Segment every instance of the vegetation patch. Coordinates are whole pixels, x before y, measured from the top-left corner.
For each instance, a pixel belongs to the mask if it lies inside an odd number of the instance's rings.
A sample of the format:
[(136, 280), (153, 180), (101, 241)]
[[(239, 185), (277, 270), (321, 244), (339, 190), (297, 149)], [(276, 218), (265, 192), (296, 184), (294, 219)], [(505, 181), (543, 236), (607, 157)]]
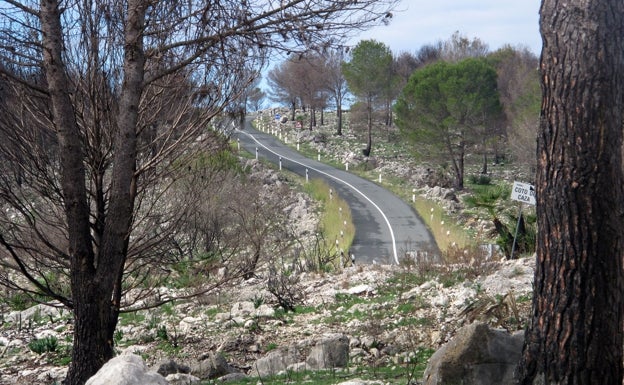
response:
[[(351, 211), (347, 203), (334, 192), (324, 180), (314, 178), (304, 185), (304, 191), (310, 195), (315, 200), (321, 202), (322, 206), (322, 214), (319, 227), (320, 232), (323, 234), (324, 246), (327, 250), (335, 250), (336, 256), (340, 257), (340, 250), (345, 256), (351, 246), (355, 233), (355, 228), (352, 221)], [(340, 261), (333, 261), (335, 263)]]
[[(401, 385), (408, 384), (417, 379), (422, 378), (427, 363), (434, 351), (433, 349), (418, 348), (406, 355), (404, 359), (393, 365), (380, 365), (360, 366), (349, 368), (338, 368), (314, 371), (294, 371), (290, 370), (280, 375), (259, 378), (251, 376), (237, 381), (229, 382), (234, 385), (258, 384), (267, 385), (299, 384), (316, 385), (326, 385), (355, 380), (380, 381), (388, 385)], [(216, 384), (218, 380), (202, 382), (202, 385), (209, 385)]]

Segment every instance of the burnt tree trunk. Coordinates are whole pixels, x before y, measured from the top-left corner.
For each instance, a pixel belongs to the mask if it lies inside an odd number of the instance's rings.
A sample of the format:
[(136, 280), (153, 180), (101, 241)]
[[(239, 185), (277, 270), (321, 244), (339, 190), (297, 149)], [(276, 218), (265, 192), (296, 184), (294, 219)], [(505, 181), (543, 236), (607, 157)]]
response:
[(541, 61), (543, 100), (538, 142), (537, 201), (538, 235), (533, 308), (518, 374), (519, 384), (622, 384), (623, 368), (623, 289), (622, 281), (623, 233), (622, 119), (624, 80), (624, 3), (620, 0), (543, 0), (540, 23), (543, 42)]
[(63, 38), (61, 22), (61, 8), (58, 0), (43, 0), (41, 4), (40, 18), (43, 37), (44, 66), (53, 112), (53, 119), (59, 141), (61, 160), (61, 180), (68, 231), (71, 274), (71, 306), (74, 316), (74, 329), (72, 359), (64, 384), (69, 385), (82, 385), (101, 368), (104, 363), (113, 357), (113, 335), (118, 319), (121, 290), (121, 280), (128, 249), (128, 242), (136, 192), (135, 176), (136, 150), (136, 131), (140, 97), (142, 92), (144, 72), (144, 61), (142, 35), (146, 4), (141, 1), (128, 0), (125, 39), (124, 82), (122, 86), (113, 164), (109, 205), (104, 222), (94, 228), (102, 232), (97, 248), (91, 237), (90, 208), (88, 204), (84, 162), (85, 152), (82, 135), (78, 126), (69, 93), (71, 89), (63, 60)]
[(68, 225), (69, 249), (71, 271), (72, 305), (75, 322), (72, 355), (72, 362), (69, 368), (66, 381), (67, 385), (82, 385), (113, 355), (112, 343), (112, 332), (108, 327), (110, 320), (110, 296), (102, 308), (102, 292), (95, 279), (95, 257), (89, 231), (89, 209), (85, 184), (84, 152), (81, 141), (81, 135), (74, 114), (68, 90), (70, 89), (62, 58), (63, 46), (59, 5), (57, 1), (43, 1), (40, 14), (44, 48), (44, 64), (52, 105), (55, 126), (59, 142), (62, 168), (61, 179), (65, 205), (65, 214)]

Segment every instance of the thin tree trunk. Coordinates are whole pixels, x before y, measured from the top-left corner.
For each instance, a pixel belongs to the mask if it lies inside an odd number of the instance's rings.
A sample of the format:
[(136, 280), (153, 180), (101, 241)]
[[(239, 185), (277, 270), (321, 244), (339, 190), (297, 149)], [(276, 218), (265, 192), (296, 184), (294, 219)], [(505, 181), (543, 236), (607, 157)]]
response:
[(457, 154), (453, 149), (453, 146), (448, 135), (445, 139), (445, 144), (449, 153), (455, 176), (455, 188), (458, 190), (463, 190), (464, 168), (464, 145), (460, 143), (459, 149)]
[(343, 123), (342, 108), (340, 104), (338, 104), (337, 109), (337, 130), (336, 134), (339, 136), (342, 136), (342, 127)]
[(484, 152), (483, 157), (483, 162), (482, 167), (481, 174), (487, 174), (488, 172), (488, 160), (487, 153)]
[(456, 178), (457, 176), (456, 185), (456, 189), (461, 191), (462, 189), (463, 191), (464, 183), (464, 172), (465, 166), (464, 162), (465, 160), (464, 145), (461, 145), (460, 152), (458, 155), (456, 173), (457, 171)]
[(372, 124), (373, 118), (372, 113), (373, 115), (372, 108), (372, 100), (369, 96), (367, 103), (367, 145), (365, 149), (364, 148), (363, 153), (366, 157), (370, 156), (371, 151), (372, 147)]
[(624, 80), (624, 3), (619, 0), (543, 0), (540, 24), (544, 44), (541, 59), (543, 97), (542, 116), (538, 138), (537, 205), (538, 230), (537, 237), (537, 261), (532, 316), (519, 369), (519, 383), (524, 385), (541, 384), (600, 384), (621, 385), (623, 374), (623, 232), (622, 120)]

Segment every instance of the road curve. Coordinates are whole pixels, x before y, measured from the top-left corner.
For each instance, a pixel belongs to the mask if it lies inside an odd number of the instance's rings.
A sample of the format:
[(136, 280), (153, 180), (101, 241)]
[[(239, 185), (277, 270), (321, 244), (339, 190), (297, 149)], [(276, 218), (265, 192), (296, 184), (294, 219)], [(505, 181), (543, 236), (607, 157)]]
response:
[(244, 130), (235, 130), (233, 134), (243, 148), (249, 152), (276, 164), (282, 163), (282, 167), (305, 177), (306, 172), (309, 178), (323, 178), (350, 207), (356, 232), (350, 251), (355, 255), (356, 263), (365, 263), (396, 264), (406, 252), (421, 251), (437, 251), (437, 246), (432, 235), (412, 207), (384, 188), (372, 182), (350, 173), (305, 157), (281, 142), (273, 136), (254, 129), (251, 125), (251, 121), (247, 118)]

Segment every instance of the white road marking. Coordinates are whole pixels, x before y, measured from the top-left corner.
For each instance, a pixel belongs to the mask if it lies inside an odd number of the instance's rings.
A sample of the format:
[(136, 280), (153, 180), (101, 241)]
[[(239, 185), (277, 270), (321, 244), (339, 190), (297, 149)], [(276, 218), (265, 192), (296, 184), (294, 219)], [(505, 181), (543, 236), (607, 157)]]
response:
[(388, 227), (391, 236), (394, 258), (396, 264), (399, 264), (397, 253), (396, 242), (393, 230), (391, 225), (387, 217), (380, 207), (361, 191), (354, 186), (347, 182), (335, 176), (328, 173), (302, 163), (279, 154), (269, 148), (258, 140), (257, 140), (255, 136), (249, 133), (239, 130), (238, 132), (242, 133), (252, 138), (256, 143), (264, 148), (268, 151), (277, 156), (313, 170), (321, 174), (323, 174), (340, 182), (349, 187), (358, 193), (373, 205), (377, 209), (384, 219)]

